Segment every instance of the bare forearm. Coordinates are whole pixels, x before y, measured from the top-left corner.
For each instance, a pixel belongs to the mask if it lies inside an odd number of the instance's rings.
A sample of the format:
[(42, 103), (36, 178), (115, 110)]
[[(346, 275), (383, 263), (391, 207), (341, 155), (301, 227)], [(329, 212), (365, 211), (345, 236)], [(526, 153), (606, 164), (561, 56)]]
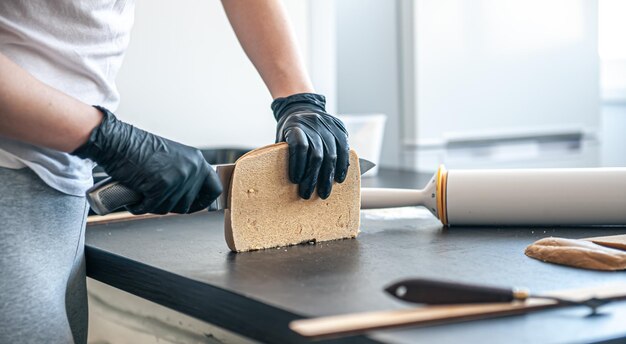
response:
[(98, 110), (40, 82), (26, 71), (11, 61), (4, 55), (0, 53), (0, 136), (45, 147), (67, 152), (71, 152), (85, 142), (93, 128), (100, 123), (102, 115)]
[(315, 92), (307, 73), (297, 47), (294, 33), (283, 6), (279, 0), (222, 0), (222, 3), (231, 24), (244, 50), (258, 71), (269, 90), (273, 98), (284, 97), (296, 93)]

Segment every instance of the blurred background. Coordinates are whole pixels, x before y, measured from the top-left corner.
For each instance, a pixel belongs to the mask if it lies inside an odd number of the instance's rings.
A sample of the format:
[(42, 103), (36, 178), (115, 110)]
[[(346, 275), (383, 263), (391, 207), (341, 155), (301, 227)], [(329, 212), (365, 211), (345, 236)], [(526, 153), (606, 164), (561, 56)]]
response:
[[(562, 166), (626, 166), (626, 45), (623, 40), (626, 34), (626, 2), (617, 0), (339, 0), (284, 0), (317, 91), (328, 96), (330, 113), (362, 115), (383, 114), (387, 117), (380, 159), (381, 166), (433, 172), (441, 162), (452, 168), (543, 167)], [(124, 119), (157, 133), (202, 148), (253, 148), (274, 142), (275, 124), (269, 108), (271, 97), (239, 45), (218, 1), (185, 0), (182, 7), (180, 2), (155, 0), (137, 2), (135, 25), (128, 54), (118, 79), (122, 100), (119, 112)], [(353, 140), (360, 141), (358, 130), (351, 127)], [(370, 129), (360, 135), (374, 135)]]

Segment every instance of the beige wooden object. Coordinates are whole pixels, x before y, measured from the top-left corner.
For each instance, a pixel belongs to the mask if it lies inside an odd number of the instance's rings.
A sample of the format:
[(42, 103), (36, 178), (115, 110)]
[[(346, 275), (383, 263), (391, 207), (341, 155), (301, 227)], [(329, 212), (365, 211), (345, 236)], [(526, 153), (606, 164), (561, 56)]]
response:
[(231, 177), (227, 209), (225, 211), (225, 237), (229, 248), (235, 252), (263, 249), (309, 242), (353, 238), (358, 235), (360, 218), (360, 174), (358, 158), (353, 150), (350, 154), (350, 166), (346, 180), (342, 183), (334, 183), (330, 197), (325, 200), (318, 197), (315, 192), (310, 200), (301, 199), (298, 194), (298, 186), (288, 180), (288, 146), (284, 142), (261, 148), (248, 153), (237, 161)]
[(618, 235), (598, 237), (586, 238), (582, 240), (590, 241), (596, 244), (617, 249), (626, 250), (626, 234), (621, 234), (623, 235)]
[[(449, 323), (463, 321), (492, 318), (527, 313), (555, 307), (564, 307), (551, 300), (530, 298), (524, 302), (453, 305), (445, 305), (429, 306), (407, 309), (349, 314), (317, 318), (297, 320), (290, 323), (290, 328), (301, 335), (308, 337), (321, 337), (360, 333), (373, 330), (394, 327)], [(558, 291), (544, 294), (574, 301), (582, 301), (593, 297), (604, 298), (626, 299), (626, 283), (621, 283), (592, 288)]]

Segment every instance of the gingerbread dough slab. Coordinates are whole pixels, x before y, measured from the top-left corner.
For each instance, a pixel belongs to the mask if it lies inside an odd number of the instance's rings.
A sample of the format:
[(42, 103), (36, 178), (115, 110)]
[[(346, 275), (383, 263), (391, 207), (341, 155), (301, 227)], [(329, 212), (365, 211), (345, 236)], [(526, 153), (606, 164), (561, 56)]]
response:
[(550, 237), (541, 239), (532, 244), (526, 248), (525, 254), (530, 257), (547, 262), (587, 269), (611, 271), (622, 270), (626, 270), (626, 252), (616, 249), (599, 245), (593, 242), (584, 240), (572, 239)]
[(229, 205), (225, 212), (225, 236), (229, 249), (237, 252), (264, 249), (310, 242), (316, 242), (349, 238), (354, 238), (358, 235), (360, 220), (360, 174), (358, 158), (354, 151), (350, 151), (350, 166), (346, 180), (342, 183), (334, 183), (330, 197), (324, 200), (315, 194), (308, 200), (301, 199), (298, 195), (298, 185), (292, 184), (288, 179), (288, 146), (284, 143), (267, 146), (250, 152), (237, 160), (231, 179)]

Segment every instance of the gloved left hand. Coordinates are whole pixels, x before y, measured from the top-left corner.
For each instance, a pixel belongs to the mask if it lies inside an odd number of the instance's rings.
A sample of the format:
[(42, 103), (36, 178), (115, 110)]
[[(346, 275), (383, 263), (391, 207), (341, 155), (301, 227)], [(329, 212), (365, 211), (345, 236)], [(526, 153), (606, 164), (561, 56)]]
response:
[(303, 93), (275, 99), (271, 106), (277, 122), (276, 142), (286, 141), (289, 146), (289, 177), (292, 182), (299, 185), (299, 196), (305, 199), (310, 198), (316, 186), (318, 195), (323, 199), (328, 198), (332, 190), (333, 181), (342, 182), (346, 179), (349, 163), (349, 155), (348, 134), (342, 121), (326, 112), (324, 96), (311, 93)]

